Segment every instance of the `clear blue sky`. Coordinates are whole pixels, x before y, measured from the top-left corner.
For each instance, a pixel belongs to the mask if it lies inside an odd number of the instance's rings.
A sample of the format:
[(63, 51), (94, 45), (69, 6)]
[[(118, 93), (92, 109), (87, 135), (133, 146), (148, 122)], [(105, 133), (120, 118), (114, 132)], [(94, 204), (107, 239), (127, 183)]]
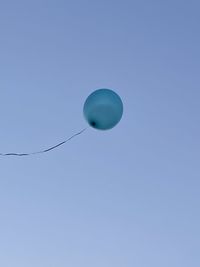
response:
[(199, 267), (200, 227), (200, 196), (199, 192), (200, 186), (200, 64), (199, 1), (157, 0), (119, 1), (109, 0), (93, 1), (41, 0), (27, 1), (1, 0), (0, 5), (0, 143), (1, 152), (28, 152), (53, 145), (85, 127), (86, 123), (81, 112), (85, 99), (93, 90), (104, 87), (113, 89), (122, 97), (124, 104), (124, 117), (118, 126), (109, 131), (103, 132), (89, 129), (83, 134), (64, 146), (47, 154), (24, 158), (0, 158), (0, 266), (5, 267), (167, 267)]

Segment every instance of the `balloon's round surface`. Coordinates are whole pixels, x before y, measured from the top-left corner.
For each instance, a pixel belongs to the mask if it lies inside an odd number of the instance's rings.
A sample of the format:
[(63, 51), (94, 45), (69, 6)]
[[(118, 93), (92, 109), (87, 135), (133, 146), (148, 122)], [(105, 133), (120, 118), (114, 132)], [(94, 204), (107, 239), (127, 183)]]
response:
[(109, 89), (98, 89), (89, 95), (85, 102), (83, 110), (84, 116), (91, 127), (101, 130), (107, 130), (112, 128), (121, 120), (123, 112), (123, 104), (121, 98), (113, 91)]

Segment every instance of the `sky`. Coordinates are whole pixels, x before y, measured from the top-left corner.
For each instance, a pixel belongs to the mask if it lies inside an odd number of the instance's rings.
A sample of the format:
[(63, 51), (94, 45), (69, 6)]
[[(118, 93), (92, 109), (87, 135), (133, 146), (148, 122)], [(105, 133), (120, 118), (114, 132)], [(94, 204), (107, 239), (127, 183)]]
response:
[(90, 128), (63, 146), (46, 154), (27, 157), (1, 157), (0, 162), (0, 266), (7, 267), (159, 267), (199, 267), (200, 227), (200, 215), (199, 211), (200, 197), (199, 191), (200, 185), (200, 104), (200, 66), (199, 1), (113, 0), (94, 1), (90, 0), (42, 0), (28, 1), (1, 0), (0, 6), (0, 152), (29, 152), (48, 147), (69, 137), (87, 126), (82, 110), (85, 100), (90, 93), (99, 88), (111, 88), (120, 95), (124, 104), (123, 118), (116, 127), (108, 131), (100, 131)]

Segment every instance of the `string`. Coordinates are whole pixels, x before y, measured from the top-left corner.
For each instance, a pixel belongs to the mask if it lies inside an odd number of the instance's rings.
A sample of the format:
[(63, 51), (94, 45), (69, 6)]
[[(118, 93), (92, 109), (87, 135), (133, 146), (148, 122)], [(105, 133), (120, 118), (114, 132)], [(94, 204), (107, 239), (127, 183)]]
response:
[(72, 136), (65, 140), (55, 145), (43, 150), (35, 151), (37, 152), (23, 153), (17, 153), (13, 152), (7, 153), (0, 153), (0, 156), (20, 156), (18, 157), (25, 156), (29, 156), (39, 154), (45, 153), (55, 149), (60, 146), (63, 145), (75, 137), (83, 133), (87, 128), (85, 128), (79, 132), (76, 133), (72, 135)]

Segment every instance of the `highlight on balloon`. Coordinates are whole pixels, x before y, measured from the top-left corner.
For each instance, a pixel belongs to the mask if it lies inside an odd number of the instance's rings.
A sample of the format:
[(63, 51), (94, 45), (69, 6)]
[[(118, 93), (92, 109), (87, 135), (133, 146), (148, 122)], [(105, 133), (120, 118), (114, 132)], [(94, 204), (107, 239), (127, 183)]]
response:
[[(109, 130), (116, 126), (122, 118), (123, 112), (123, 103), (119, 95), (111, 89), (103, 88), (96, 90), (89, 95), (86, 100), (83, 107), (83, 114), (88, 124), (93, 128), (97, 130)], [(63, 141), (57, 144), (46, 149), (40, 150), (35, 152), (25, 153), (17, 153), (13, 152), (7, 153), (0, 153), (0, 156), (28, 156), (38, 154), (46, 153), (50, 151), (55, 149), (60, 146), (63, 145), (75, 137), (83, 133), (88, 128), (85, 128)]]

